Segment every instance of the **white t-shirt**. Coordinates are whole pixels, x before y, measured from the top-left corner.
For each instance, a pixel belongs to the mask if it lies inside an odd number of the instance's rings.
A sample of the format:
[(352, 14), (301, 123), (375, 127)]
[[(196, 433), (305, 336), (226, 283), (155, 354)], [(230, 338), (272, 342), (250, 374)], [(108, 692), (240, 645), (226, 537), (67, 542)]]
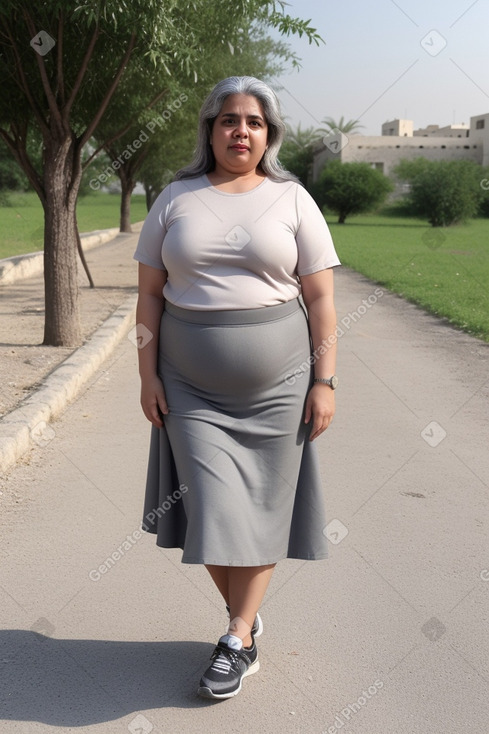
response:
[(259, 308), (286, 302), (301, 295), (299, 276), (311, 274), (340, 264), (325, 220), (313, 199), (303, 187), (292, 181), (276, 182), (266, 178), (256, 187), (248, 192), (236, 194), (226, 193), (212, 186), (206, 175), (196, 178), (176, 181), (167, 186), (156, 200), (143, 225), (134, 258), (145, 265), (167, 271), (168, 277), (163, 290), (164, 299), (182, 308), (202, 310), (226, 310)]

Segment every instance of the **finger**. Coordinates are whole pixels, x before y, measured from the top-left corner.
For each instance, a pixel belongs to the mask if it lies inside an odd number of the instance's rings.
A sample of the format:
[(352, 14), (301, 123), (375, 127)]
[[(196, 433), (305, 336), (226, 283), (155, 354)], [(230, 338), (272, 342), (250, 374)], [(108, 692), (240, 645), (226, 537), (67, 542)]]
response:
[(161, 416), (157, 408), (156, 407), (152, 410), (151, 415), (151, 419), (150, 419), (152, 423), (155, 427), (159, 428), (163, 427), (163, 421)]
[(309, 400), (307, 400), (306, 405), (304, 422), (307, 424), (309, 423), (312, 413), (311, 404)]
[(169, 410), (164, 393), (163, 395), (158, 395), (157, 398), (157, 403), (161, 412), (164, 414), (168, 414)]
[(323, 433), (328, 427), (332, 419), (326, 417), (326, 418), (318, 420), (314, 425), (310, 438), (310, 440), (313, 440)]
[(157, 403), (147, 406), (143, 406), (143, 411), (146, 417), (155, 427), (160, 428), (164, 425), (163, 424), (162, 419), (158, 411)]

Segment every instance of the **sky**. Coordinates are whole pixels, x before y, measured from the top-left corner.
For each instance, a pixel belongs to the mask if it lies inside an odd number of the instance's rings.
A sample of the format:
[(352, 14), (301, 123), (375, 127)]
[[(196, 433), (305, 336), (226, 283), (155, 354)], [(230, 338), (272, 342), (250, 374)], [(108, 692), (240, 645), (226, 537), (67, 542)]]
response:
[(301, 58), (301, 71), (291, 71), (273, 79), (272, 84), (279, 97), (283, 113), (288, 123), (294, 126), (301, 122), (301, 128), (320, 127), (324, 117), (358, 119), (363, 127), (359, 132), (365, 135), (380, 135), (383, 122), (399, 118), (413, 120), (415, 129), (432, 124), (445, 125), (463, 122), (469, 124), (471, 116), (489, 113), (489, 0), (362, 0), (288, 0), (287, 14), (309, 20), (326, 42), (318, 46), (309, 44), (305, 38), (289, 37), (286, 41)]

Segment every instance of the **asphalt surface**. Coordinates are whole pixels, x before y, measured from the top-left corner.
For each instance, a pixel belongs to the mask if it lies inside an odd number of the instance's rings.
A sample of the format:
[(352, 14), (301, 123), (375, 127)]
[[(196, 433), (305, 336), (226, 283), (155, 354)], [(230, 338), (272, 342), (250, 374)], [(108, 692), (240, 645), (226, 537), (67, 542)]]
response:
[(140, 411), (135, 346), (126, 337), (44, 439), (4, 480), (0, 500), (1, 545), (0, 731), (11, 734), (49, 732), (201, 734), (278, 732), (285, 734), (486, 734), (489, 730), (488, 525), (488, 346), (465, 335), (344, 268), (336, 276), (338, 320), (344, 333), (339, 342), (337, 413), (329, 430), (318, 440), (326, 501), (330, 558), (319, 562), (280, 561), (261, 610), (265, 631), (258, 641), (261, 670), (243, 682), (243, 691), (234, 699), (216, 703), (196, 697), (196, 687), (217, 639), (226, 630), (225, 606), (203, 567), (181, 564), (181, 551), (157, 549), (152, 535), (139, 536), (150, 425)]

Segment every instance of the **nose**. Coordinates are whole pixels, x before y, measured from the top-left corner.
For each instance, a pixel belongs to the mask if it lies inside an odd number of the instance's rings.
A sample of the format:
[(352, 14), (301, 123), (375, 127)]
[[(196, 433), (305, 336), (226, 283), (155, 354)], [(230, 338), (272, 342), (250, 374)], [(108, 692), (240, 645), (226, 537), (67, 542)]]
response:
[(244, 118), (240, 118), (236, 125), (236, 127), (234, 131), (234, 136), (240, 138), (244, 137), (248, 137), (248, 132), (246, 124), (246, 120)]

